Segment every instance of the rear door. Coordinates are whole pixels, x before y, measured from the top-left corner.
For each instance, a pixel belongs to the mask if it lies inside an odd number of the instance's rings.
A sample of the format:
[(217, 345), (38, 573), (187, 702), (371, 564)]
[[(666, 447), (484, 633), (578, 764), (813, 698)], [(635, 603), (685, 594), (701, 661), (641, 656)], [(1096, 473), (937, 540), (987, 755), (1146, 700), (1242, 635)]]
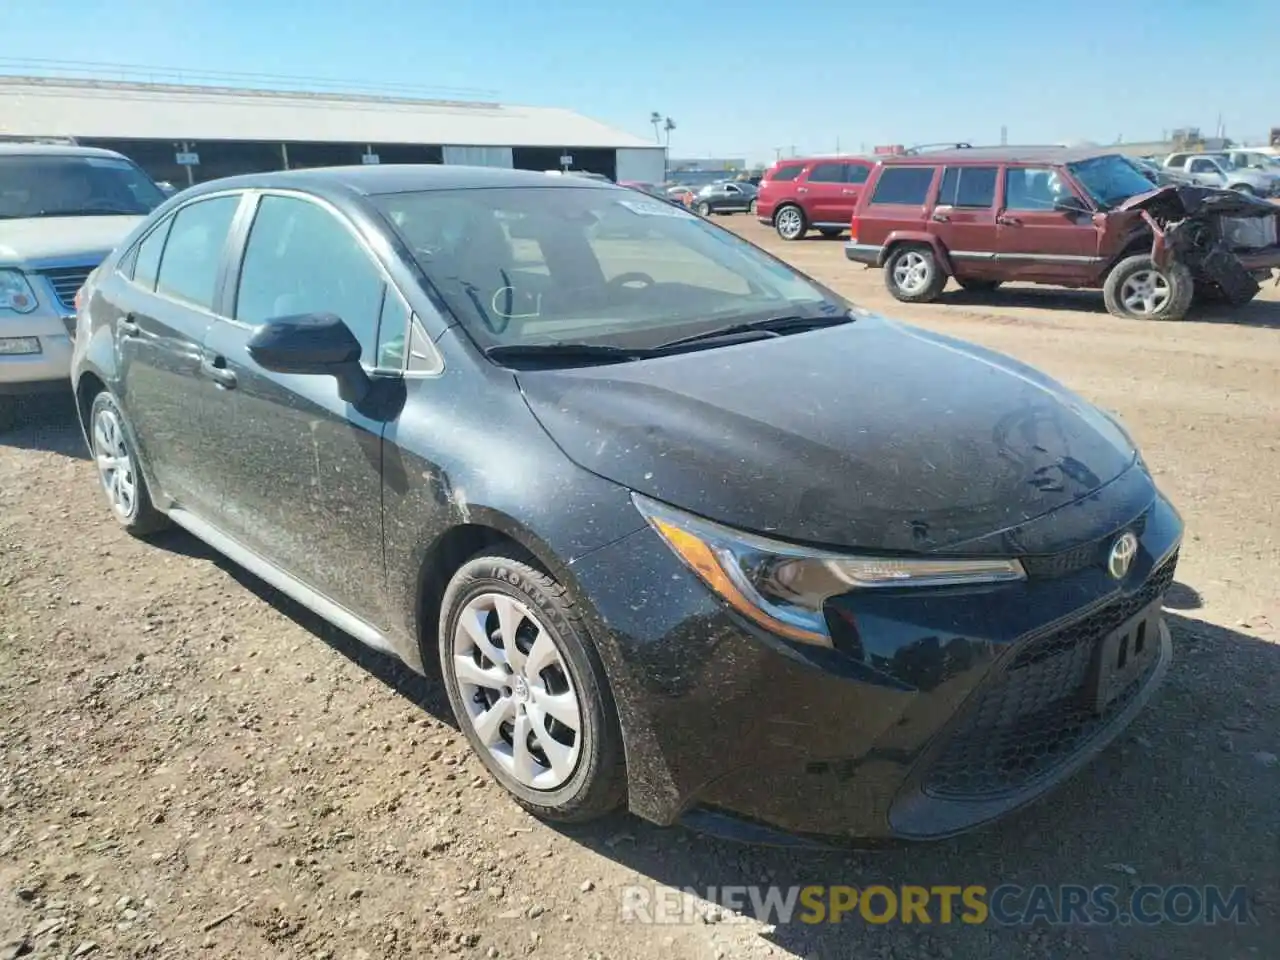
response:
[(895, 232), (923, 233), (928, 227), (928, 203), (938, 167), (913, 164), (883, 167), (871, 188), (871, 196), (860, 206), (856, 242), (870, 254), (882, 247)]
[(945, 168), (930, 220), (930, 229), (948, 253), (958, 278), (998, 279), (999, 270), (995, 258), (998, 245), (995, 207), (1000, 171), (999, 165), (987, 166), (952, 166)]
[(1084, 204), (1085, 200), (1057, 169), (1050, 167), (1009, 165), (1005, 169), (1001, 203), (997, 215), (997, 261), (1005, 278), (1051, 283), (1086, 283), (1095, 275), (1100, 262), (1099, 251), (1101, 232), (1091, 214), (1055, 209), (1059, 197), (1071, 194)]
[[(847, 201), (846, 189), (852, 189), (845, 183), (846, 163), (835, 160), (815, 162), (809, 169), (803, 180), (797, 187), (797, 194), (805, 210), (811, 226), (819, 228), (828, 227), (838, 227), (842, 229), (848, 227), (852, 208)], [(847, 213), (842, 216), (842, 211), (847, 209)]]
[(170, 215), (145, 236), (129, 259), (128, 281), (115, 299), (121, 399), (158, 494), (194, 512), (209, 516), (219, 502), (219, 456), (207, 443), (208, 405), (216, 400), (213, 383), (202, 374), (201, 344), (215, 320), (229, 230), (243, 196), (238, 192), (196, 199)]
[(338, 395), (336, 379), (328, 376), (279, 374), (261, 369), (247, 353), (247, 342), (259, 325), (277, 317), (314, 313), (336, 313), (362, 343), (362, 366), (379, 380), (400, 378), (409, 310), (379, 263), (345, 215), (320, 200), (302, 194), (267, 192), (260, 196), (245, 239), (238, 277), (229, 293), (234, 308), (209, 331), (208, 361), (234, 377), (231, 409), (221, 422), (225, 485), (219, 523), (227, 534), (323, 595), (380, 628), (386, 628), (382, 539), (382, 435), (387, 424), (355, 409)]

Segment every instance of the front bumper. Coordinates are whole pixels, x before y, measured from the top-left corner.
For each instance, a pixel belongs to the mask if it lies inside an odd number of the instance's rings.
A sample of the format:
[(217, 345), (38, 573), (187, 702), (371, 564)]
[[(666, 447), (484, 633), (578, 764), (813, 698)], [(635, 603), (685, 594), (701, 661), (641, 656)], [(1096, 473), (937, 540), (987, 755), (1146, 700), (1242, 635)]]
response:
[[(758, 840), (781, 837), (848, 840), (933, 839), (975, 828), (1038, 798), (1082, 766), (1125, 728), (1158, 684), (1171, 657), (1168, 635), (1158, 618), (1159, 599), (1173, 578), (1183, 524), (1174, 509), (1157, 494), (1118, 527), (1112, 524), (1082, 545), (1037, 560), (1027, 582), (990, 587), (866, 592), (833, 600), (827, 607), (836, 649), (805, 648), (762, 633), (727, 611), (649, 529), (642, 530), (573, 564), (573, 573), (593, 608), (589, 614), (622, 719), (632, 811), (659, 823), (688, 822)], [(1090, 698), (1101, 643), (1142, 610), (1152, 613), (1154, 651), (1141, 670), (1104, 708)], [(1138, 558), (1123, 582), (1110, 579), (1096, 553), (1122, 529), (1140, 530)]]
[(55, 316), (33, 314), (15, 317), (7, 316), (0, 320), (0, 338), (33, 338), (39, 343), (39, 352), (18, 354), (0, 353), (0, 395), (39, 392), (47, 390), (68, 389), (73, 342), (70, 333), (74, 321)]

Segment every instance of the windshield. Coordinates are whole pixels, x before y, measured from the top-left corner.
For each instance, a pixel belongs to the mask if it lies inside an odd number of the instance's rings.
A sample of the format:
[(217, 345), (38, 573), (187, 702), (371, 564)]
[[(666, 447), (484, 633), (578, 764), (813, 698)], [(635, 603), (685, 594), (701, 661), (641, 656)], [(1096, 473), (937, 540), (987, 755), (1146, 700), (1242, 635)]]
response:
[(738, 321), (777, 316), (836, 316), (849, 310), (849, 304), (732, 234), (674, 206), (629, 190), (586, 188), (500, 188), (403, 193), (372, 198), (409, 247), (441, 297), (481, 346), (571, 342), (649, 348), (676, 337)]
[(1124, 158), (1117, 154), (1089, 159), (1068, 164), (1068, 169), (1100, 208), (1109, 209), (1136, 195), (1149, 192), (1154, 189), (1154, 185)]
[(107, 215), (146, 215), (165, 199), (164, 194), (141, 170), (127, 160), (110, 157), (43, 155), (0, 156), (0, 218), (18, 218)]

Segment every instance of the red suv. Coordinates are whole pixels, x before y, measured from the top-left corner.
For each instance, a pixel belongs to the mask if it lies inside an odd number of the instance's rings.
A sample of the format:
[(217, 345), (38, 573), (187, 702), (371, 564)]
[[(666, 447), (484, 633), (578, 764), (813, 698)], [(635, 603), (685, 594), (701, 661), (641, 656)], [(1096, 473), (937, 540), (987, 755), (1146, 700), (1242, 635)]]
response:
[(824, 237), (835, 238), (848, 228), (852, 214), (873, 166), (873, 160), (851, 157), (793, 158), (777, 162), (766, 172), (759, 185), (755, 211), (759, 222), (773, 225), (782, 239), (790, 241), (802, 239), (810, 228), (817, 228)]
[(900, 301), (923, 302), (937, 298), (951, 276), (968, 290), (993, 290), (1006, 280), (1102, 289), (1108, 311), (1118, 316), (1174, 320), (1185, 316), (1194, 296), (1240, 305), (1252, 299), (1280, 261), (1276, 205), (1240, 193), (1192, 186), (1155, 186), (1121, 155), (1060, 148), (970, 148), (887, 157), (875, 166), (853, 217), (845, 255), (853, 261), (884, 268), (886, 288)]

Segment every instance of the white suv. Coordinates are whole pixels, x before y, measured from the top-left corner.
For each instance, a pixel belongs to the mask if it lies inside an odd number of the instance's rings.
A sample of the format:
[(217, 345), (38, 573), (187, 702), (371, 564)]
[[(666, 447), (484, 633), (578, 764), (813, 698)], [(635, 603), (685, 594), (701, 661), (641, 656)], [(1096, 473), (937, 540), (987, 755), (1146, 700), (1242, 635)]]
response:
[(14, 425), (20, 394), (69, 390), (71, 343), (75, 322), (75, 295), (89, 274), (144, 216), (166, 199), (164, 194), (138, 166), (117, 152), (82, 147), (34, 143), (0, 143), (0, 431)]

